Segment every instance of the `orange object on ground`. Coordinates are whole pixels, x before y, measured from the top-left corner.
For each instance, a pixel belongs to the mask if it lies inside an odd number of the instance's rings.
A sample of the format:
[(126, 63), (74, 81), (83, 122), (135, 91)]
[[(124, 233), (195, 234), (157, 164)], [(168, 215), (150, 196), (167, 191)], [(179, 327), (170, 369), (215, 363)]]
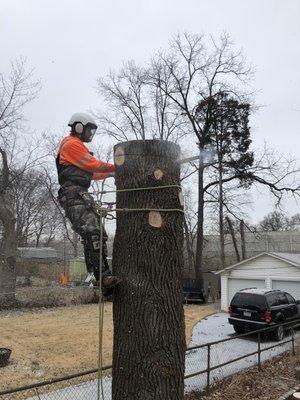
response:
[(60, 276), (60, 283), (62, 286), (66, 286), (67, 285), (69, 281), (68, 277), (66, 273), (62, 273)]

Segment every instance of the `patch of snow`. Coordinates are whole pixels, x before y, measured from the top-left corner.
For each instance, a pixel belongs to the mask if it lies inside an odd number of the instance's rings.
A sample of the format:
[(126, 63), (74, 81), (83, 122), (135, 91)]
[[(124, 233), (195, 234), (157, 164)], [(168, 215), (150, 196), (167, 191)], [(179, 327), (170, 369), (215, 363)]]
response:
[[(44, 394), (39, 394), (39, 396), (31, 397), (26, 400), (52, 400), (65, 399), (88, 400), (94, 400), (98, 398), (98, 385), (97, 380), (92, 380), (76, 385)], [(111, 377), (103, 377), (103, 387), (104, 397), (103, 399), (107, 400), (111, 400)], [(102, 399), (101, 395), (99, 399)]]
[[(228, 338), (234, 338), (236, 335), (232, 326), (228, 322), (226, 313), (218, 313), (205, 318), (195, 325), (193, 330), (191, 342), (189, 347), (192, 347)], [(257, 351), (258, 347), (257, 337), (254, 335), (243, 338), (238, 338), (224, 342), (211, 345), (210, 356), (210, 364), (212, 367), (229, 361), (244, 355)], [(26, 400), (55, 400), (67, 398), (73, 398), (77, 400), (93, 400), (97, 398), (97, 393), (98, 387), (97, 380), (90, 381), (46, 394), (33, 397)], [(254, 366), (258, 361), (257, 354), (213, 370), (210, 374), (210, 382), (216, 381), (250, 367)], [(185, 369), (185, 375), (199, 372), (207, 368), (208, 353), (206, 346), (199, 349), (188, 350), (186, 354)], [(185, 387), (186, 393), (195, 390), (201, 390), (205, 388), (207, 384), (207, 374), (203, 373), (185, 380)], [(288, 350), (291, 349), (291, 342), (262, 352), (261, 357), (262, 362)], [(111, 377), (107, 376), (103, 377), (104, 400), (111, 400)], [(277, 342), (262, 337), (261, 344), (261, 350)], [(300, 336), (298, 332), (296, 337)]]
[[(219, 313), (208, 317), (196, 324), (193, 330), (191, 342), (189, 347), (195, 346), (228, 338), (232, 338), (236, 336), (232, 326), (228, 322), (228, 316), (224, 313)], [(210, 365), (213, 367), (250, 353), (257, 351), (258, 347), (257, 335), (252, 335), (243, 338), (239, 338), (224, 342), (211, 345), (210, 356)], [(213, 370), (210, 374), (210, 382), (222, 379), (238, 372), (244, 369), (252, 367), (258, 363), (258, 355), (256, 354), (246, 358)], [(208, 354), (207, 347), (203, 348), (187, 351), (186, 356), (186, 367), (185, 374), (188, 375), (206, 369), (207, 365)], [(207, 384), (207, 373), (192, 377), (185, 380), (185, 386), (186, 392), (204, 389)], [(261, 352), (261, 358), (262, 362), (288, 350), (291, 349), (291, 343), (289, 343)], [(261, 350), (278, 343), (266, 338), (261, 338)], [(288, 338), (284, 338), (284, 341)]]

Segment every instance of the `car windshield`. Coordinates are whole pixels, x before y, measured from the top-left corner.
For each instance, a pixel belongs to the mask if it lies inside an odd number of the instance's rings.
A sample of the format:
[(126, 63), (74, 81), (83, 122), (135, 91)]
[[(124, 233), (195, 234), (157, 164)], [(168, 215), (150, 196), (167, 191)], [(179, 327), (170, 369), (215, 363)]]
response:
[(266, 300), (265, 296), (251, 293), (236, 293), (231, 302), (231, 306), (242, 308), (257, 310), (265, 310), (267, 306)]

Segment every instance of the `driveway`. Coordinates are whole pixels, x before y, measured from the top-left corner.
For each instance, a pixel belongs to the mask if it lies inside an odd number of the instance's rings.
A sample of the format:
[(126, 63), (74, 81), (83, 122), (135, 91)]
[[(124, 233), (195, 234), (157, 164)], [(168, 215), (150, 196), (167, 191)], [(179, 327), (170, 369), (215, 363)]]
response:
[[(232, 327), (227, 321), (227, 314), (223, 313), (218, 313), (207, 317), (196, 324), (193, 330), (191, 342), (189, 347), (195, 346), (228, 338), (234, 338), (236, 335)], [(258, 345), (257, 339), (254, 335), (249, 337), (237, 339), (217, 344), (211, 346), (211, 366), (215, 366), (226, 362), (257, 350)], [(37, 397), (32, 397), (27, 400), (57, 400), (69, 398), (73, 398), (79, 400), (93, 400), (97, 398), (97, 380), (87, 382)], [(247, 357), (247, 358), (219, 368), (211, 372), (211, 383), (214, 380), (219, 380), (225, 377), (238, 372), (243, 369), (251, 367), (257, 363), (257, 355)], [(188, 375), (203, 370), (207, 369), (207, 347), (203, 348), (187, 351), (186, 356), (186, 370), (185, 374)], [(203, 389), (206, 385), (206, 373), (185, 380), (186, 392)], [(287, 350), (291, 349), (291, 343), (289, 343), (266, 351), (261, 354), (261, 361), (269, 359)], [(105, 400), (111, 400), (111, 378), (106, 376), (103, 382)], [(278, 343), (268, 339), (263, 339), (261, 345), (261, 349), (268, 347), (272, 344)]]
[[(232, 338), (236, 336), (232, 326), (228, 322), (226, 313), (218, 313), (204, 319), (194, 326), (192, 338), (189, 348), (195, 346), (228, 338)], [(252, 335), (247, 337), (232, 340), (216, 344), (211, 346), (210, 358), (211, 366), (216, 366), (239, 357), (258, 350), (258, 344), (256, 335)], [(225, 377), (238, 372), (243, 369), (251, 367), (257, 363), (257, 355), (254, 355), (211, 371), (211, 383), (214, 380), (219, 380)], [(203, 348), (187, 351), (186, 358), (186, 375), (206, 369), (208, 356), (206, 347)], [(200, 390), (206, 386), (207, 373), (185, 380), (186, 392), (194, 390)], [(261, 361), (269, 359), (287, 350), (291, 349), (291, 342), (278, 347), (262, 352), (261, 357)], [(262, 338), (261, 349), (265, 348), (278, 343), (267, 338)], [(287, 336), (283, 341), (287, 340)]]

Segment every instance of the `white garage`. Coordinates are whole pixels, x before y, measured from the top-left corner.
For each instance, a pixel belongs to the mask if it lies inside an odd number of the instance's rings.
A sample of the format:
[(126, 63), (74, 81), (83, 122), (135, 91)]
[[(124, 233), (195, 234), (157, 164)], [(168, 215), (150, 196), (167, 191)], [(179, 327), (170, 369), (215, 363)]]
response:
[(300, 253), (283, 253), (274, 252), (270, 253), (263, 253), (228, 267), (220, 271), (214, 272), (221, 275), (221, 309), (227, 311), (230, 302), (235, 293), (241, 289), (254, 287), (258, 288), (279, 289), (287, 292), (296, 298), (300, 300)]
[(257, 288), (265, 288), (265, 280), (254, 279), (250, 279), (244, 280), (246, 279), (233, 278), (229, 278), (228, 281), (228, 298), (231, 300), (235, 293), (240, 290), (246, 288), (256, 287)]
[(275, 289), (279, 289), (283, 291), (285, 291), (291, 294), (295, 299), (299, 299), (300, 301), (300, 287), (299, 282), (295, 282), (294, 280), (287, 280), (287, 278), (284, 279), (286, 280), (278, 280), (274, 278), (272, 281), (272, 288)]

